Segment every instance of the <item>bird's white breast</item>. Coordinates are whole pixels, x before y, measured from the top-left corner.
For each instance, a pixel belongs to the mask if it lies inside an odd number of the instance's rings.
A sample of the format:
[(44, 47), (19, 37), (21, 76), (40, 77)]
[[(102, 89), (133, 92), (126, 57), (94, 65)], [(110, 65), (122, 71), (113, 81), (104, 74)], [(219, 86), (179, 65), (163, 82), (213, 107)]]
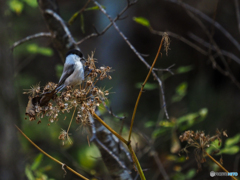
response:
[(73, 64), (74, 64), (74, 71), (66, 80), (64, 84), (67, 86), (71, 85), (72, 86), (78, 85), (81, 84), (84, 79), (84, 68), (82, 62), (81, 62), (79, 57), (76, 55), (70, 55), (68, 58), (67, 56), (66, 63)]

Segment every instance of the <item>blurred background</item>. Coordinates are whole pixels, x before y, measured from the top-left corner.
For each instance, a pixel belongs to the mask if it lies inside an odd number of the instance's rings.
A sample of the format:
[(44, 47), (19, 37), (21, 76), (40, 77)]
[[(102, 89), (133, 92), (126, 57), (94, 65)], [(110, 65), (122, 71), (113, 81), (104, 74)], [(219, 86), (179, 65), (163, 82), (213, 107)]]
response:
[[(162, 37), (152, 31), (169, 32), (171, 43), (168, 55), (163, 51), (156, 64), (156, 68), (164, 69), (174, 65), (171, 70), (174, 74), (164, 71), (156, 72), (163, 83), (166, 105), (170, 120), (166, 119), (163, 109), (162, 95), (158, 84), (151, 75), (138, 107), (134, 127), (133, 144), (147, 179), (214, 179), (209, 176), (210, 171), (222, 171), (209, 158), (202, 166), (202, 170), (198, 172), (198, 166), (195, 160), (194, 149), (190, 149), (188, 161), (185, 154), (178, 156), (178, 151), (187, 145), (177, 139), (186, 130), (203, 130), (206, 134), (215, 135), (216, 129), (227, 130), (228, 138), (224, 138), (220, 148), (221, 155), (213, 156), (218, 160), (222, 157), (224, 167), (231, 172), (239, 172), (240, 158), (239, 147), (240, 133), (240, 84), (240, 61), (238, 57), (240, 53), (239, 2), (235, 1), (202, 0), (194, 1), (185, 0), (181, 3), (177, 1), (151, 0), (140, 0), (128, 9), (117, 22), (118, 26), (139, 53), (143, 54), (146, 61), (152, 64)], [(89, 148), (87, 137), (91, 138), (89, 132), (75, 123), (70, 130), (72, 135), (73, 145), (66, 144), (64, 147), (58, 137), (61, 130), (67, 128), (71, 114), (64, 121), (64, 116), (59, 117), (59, 121), (48, 126), (48, 119), (42, 120), (41, 125), (35, 121), (31, 122), (25, 118), (25, 110), (28, 100), (28, 96), (23, 94), (24, 90), (39, 83), (42, 87), (49, 81), (57, 83), (62, 72), (63, 62), (51, 43), (51, 39), (44, 37), (25, 42), (11, 50), (13, 43), (30, 35), (41, 32), (49, 32), (35, 0), (8, 0), (0, 2), (0, 37), (0, 78), (1, 82), (0, 105), (0, 134), (1, 138), (0, 149), (0, 175), (1, 179), (33, 179), (37, 178), (48, 179), (62, 179), (64, 174), (59, 165), (44, 156), (17, 132), (14, 124), (20, 127), (27, 135), (32, 140), (45, 151), (88, 177), (108, 177), (99, 152), (92, 142)], [(138, 58), (115, 29), (112, 27), (101, 36), (88, 39), (79, 45), (85, 57), (95, 52), (94, 56), (98, 61), (97, 66), (105, 65), (113, 68), (112, 79), (100, 82), (98, 86), (110, 90), (108, 105), (116, 115), (127, 116), (124, 122), (123, 135), (127, 135), (134, 106), (141, 86), (148, 72), (147, 68)], [(99, 33), (109, 24), (109, 20), (98, 10), (89, 10), (83, 12), (69, 28), (76, 41), (80, 41), (88, 35), (95, 32), (94, 26)], [(59, 12), (64, 21), (68, 21), (74, 13), (82, 8), (87, 1), (58, 0)], [(127, 1), (119, 1), (101, 0), (100, 2), (113, 19), (117, 16), (127, 4)], [(119, 131), (122, 122), (110, 115), (102, 108), (102, 115), (110, 126)], [(65, 179), (78, 179), (73, 173), (68, 172)], [(215, 177), (215, 179), (224, 179), (227, 177)], [(88, 7), (94, 7), (94, 3), (90, 3)]]

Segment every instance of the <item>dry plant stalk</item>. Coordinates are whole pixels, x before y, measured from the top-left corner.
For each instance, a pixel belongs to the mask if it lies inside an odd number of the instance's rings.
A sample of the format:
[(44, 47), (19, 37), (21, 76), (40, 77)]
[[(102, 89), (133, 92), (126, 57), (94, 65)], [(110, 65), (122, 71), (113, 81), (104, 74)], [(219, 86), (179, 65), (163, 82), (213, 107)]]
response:
[[(134, 110), (130, 129), (128, 142), (122, 136), (117, 133), (102, 120), (95, 112), (96, 108), (107, 100), (106, 96), (109, 96), (109, 91), (96, 87), (97, 81), (102, 80), (106, 78), (111, 79), (109, 72), (111, 72), (111, 67), (108, 66), (106, 67), (103, 66), (98, 69), (95, 65), (96, 60), (93, 57), (94, 53), (90, 56), (88, 58), (85, 65), (88, 69), (88, 73), (83, 83), (77, 88), (67, 87), (66, 91), (62, 92), (58, 97), (55, 91), (57, 84), (50, 82), (41, 90), (39, 84), (33, 87), (28, 91), (23, 94), (29, 94), (29, 100), (28, 104), (26, 108), (26, 115), (29, 116), (29, 120), (32, 121), (39, 118), (38, 123), (41, 123), (41, 119), (46, 115), (49, 119), (49, 124), (58, 121), (58, 116), (60, 112), (65, 113), (65, 112), (70, 113), (70, 110), (74, 108), (74, 111), (67, 131), (62, 130), (59, 137), (63, 142), (67, 141), (71, 142), (68, 132), (74, 116), (76, 110), (77, 112), (76, 122), (80, 123), (84, 126), (88, 126), (91, 125), (89, 118), (91, 115), (109, 130), (125, 144), (126, 144), (132, 156), (134, 162), (138, 170), (138, 172), (142, 180), (146, 179), (140, 164), (135, 153), (132, 148), (131, 143), (131, 136), (133, 125), (134, 120), (137, 108), (144, 86), (147, 82), (149, 78), (160, 53), (161, 49), (164, 43), (166, 54), (168, 53), (169, 45), (170, 41), (166, 32), (162, 38), (162, 39), (157, 53), (152, 65), (140, 91)], [(25, 136), (35, 147), (45, 154), (45, 152), (35, 145), (30, 139)]]
[[(228, 137), (226, 131), (221, 132), (218, 130), (216, 130), (216, 134), (214, 136), (206, 135), (203, 131), (199, 131), (193, 132), (195, 131), (187, 130), (189, 131), (185, 131), (182, 135), (179, 136), (180, 141), (182, 142), (186, 141), (188, 143), (185, 148), (184, 148), (179, 152), (185, 152), (187, 155), (186, 159), (188, 159), (188, 152), (187, 148), (192, 147), (194, 147), (195, 158), (197, 162), (198, 166), (198, 170), (201, 170), (201, 164), (205, 162), (206, 162), (206, 160), (205, 156), (207, 156), (223, 170), (228, 173), (228, 171), (220, 164), (222, 163), (217, 162), (211, 155), (206, 152), (206, 149), (211, 146), (211, 143), (216, 140), (218, 140), (218, 145), (219, 147), (222, 141), (221, 136), (223, 135), (227, 137)], [(237, 180), (235, 177), (231, 176), (233, 178), (231, 179)], [(222, 158), (221, 157), (220, 162), (222, 162)]]
[[(23, 94), (29, 94), (29, 100), (28, 104), (26, 108), (26, 115), (29, 116), (29, 120), (32, 121), (36, 119), (38, 120), (38, 123), (41, 123), (41, 119), (44, 117), (48, 117), (49, 121), (48, 125), (59, 120), (59, 113), (70, 113), (71, 110), (74, 109), (73, 115), (69, 125), (71, 125), (71, 123), (76, 110), (77, 114), (75, 118), (76, 123), (82, 126), (86, 127), (91, 125), (89, 118), (90, 115), (95, 113), (96, 107), (98, 107), (101, 103), (106, 101), (110, 91), (97, 87), (96, 84), (99, 80), (108, 79), (113, 79), (109, 74), (112, 70), (112, 68), (108, 66), (103, 66), (97, 69), (95, 65), (96, 59), (93, 58), (94, 52), (93, 54), (87, 58), (85, 65), (88, 69), (84, 82), (77, 88), (73, 88), (68, 86), (65, 91), (61, 92), (60, 95), (57, 95), (55, 90), (57, 86), (57, 84), (50, 82), (41, 90), (40, 85), (33, 86), (32, 88)], [(61, 132), (59, 138), (64, 141), (69, 139), (68, 133), (69, 131), (69, 127), (67, 131), (63, 130)]]

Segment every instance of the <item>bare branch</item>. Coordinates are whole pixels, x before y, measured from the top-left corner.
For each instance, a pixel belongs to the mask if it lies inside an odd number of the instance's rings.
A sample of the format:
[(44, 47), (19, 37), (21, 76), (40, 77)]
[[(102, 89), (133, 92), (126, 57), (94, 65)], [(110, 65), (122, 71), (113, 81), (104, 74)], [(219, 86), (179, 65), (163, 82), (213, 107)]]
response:
[(25, 38), (20, 40), (16, 42), (12, 45), (11, 49), (13, 49), (19, 45), (27, 41), (38, 38), (43, 37), (54, 37), (55, 35), (50, 34), (52, 33), (46, 32), (41, 32), (39, 33), (25, 37)]
[[(204, 46), (208, 48), (211, 48), (211, 50), (216, 51), (217, 51), (216, 47), (205, 41), (201, 38), (192, 33), (189, 33), (189, 37), (196, 41)], [(240, 60), (237, 56), (232, 53), (221, 49), (222, 50), (220, 50), (222, 54), (230, 58), (239, 64), (240, 64)]]
[[(167, 32), (168, 35), (177, 39), (185, 43), (196, 50), (205, 55), (208, 55), (208, 53), (204, 50), (198, 46), (187, 39), (175, 33), (168, 31)], [(164, 32), (162, 31), (157, 31), (151, 28), (149, 28), (151, 33), (156, 34), (162, 36)]]
[(224, 34), (230, 41), (231, 42), (235, 45), (235, 46), (240, 52), (240, 45), (228, 31), (224, 28), (217, 22), (214, 20), (210, 18), (206, 15), (197, 9), (194, 8), (187, 4), (180, 2), (182, 1), (174, 0), (168, 0), (166, 1), (172, 2), (178, 4), (187, 9), (191, 11), (199, 16), (211, 24), (212, 24)]
[(56, 20), (60, 22), (69, 40), (68, 44), (69, 42), (69, 44), (66, 45), (69, 46), (69, 47), (73, 45), (71, 44), (76, 44), (76, 43), (71, 34), (65, 23), (59, 15), (53, 11), (49, 9), (47, 9), (46, 8), (45, 13), (53, 16)]
[[(112, 175), (117, 176), (121, 179), (132, 179), (130, 173), (131, 175), (130, 171), (125, 164), (125, 162), (118, 156), (119, 152), (117, 146), (118, 142), (119, 144), (119, 139), (117, 138), (109, 131), (103, 126), (99, 123), (93, 119), (92, 114), (91, 116), (90, 114), (89, 119), (91, 123), (92, 135), (91, 141), (94, 141), (99, 148), (102, 155), (102, 159), (106, 164), (111, 174)], [(115, 165), (118, 164), (119, 168)], [(122, 146), (125, 150), (126, 152), (126, 149)], [(128, 157), (129, 153), (128, 154), (126, 153)]]
[(84, 8), (82, 8), (78, 11), (75, 13), (74, 14), (69, 20), (68, 23), (68, 25), (70, 25), (75, 21), (76, 17), (84, 11), (89, 3), (90, 3), (91, 0), (88, 0), (83, 7)]
[[(107, 25), (104, 29), (104, 30), (99, 33), (96, 29), (94, 25), (94, 28), (96, 32), (97, 33), (93, 33), (87, 36), (81, 40), (77, 42), (77, 46), (78, 45), (85, 41), (86, 40), (91, 38), (94, 37), (100, 36), (104, 34), (113, 24), (112, 21), (111, 23)], [(135, 4), (137, 1), (138, 0), (136, 0), (132, 2), (129, 1), (131, 0), (128, 0), (128, 4), (126, 6), (117, 16), (113, 21), (115, 22), (120, 19), (120, 18), (124, 12), (126, 12), (128, 8)]]
[[(97, 1), (93, 0), (94, 3), (98, 6), (101, 11), (109, 20), (113, 25), (114, 27), (120, 35), (124, 40), (137, 56), (145, 65), (146, 67), (150, 69), (151, 67), (140, 54), (135, 48), (129, 41), (126, 37), (120, 30), (116, 24), (112, 19), (110, 16), (102, 7)], [(163, 101), (163, 106), (167, 119), (169, 119), (168, 113), (166, 107), (165, 97), (163, 88), (162, 83), (162, 82), (154, 71), (152, 71), (152, 73), (154, 77), (158, 82), (161, 90)]]
[(173, 76), (174, 74), (171, 69), (174, 65), (175, 67), (175, 64), (172, 65), (165, 69), (153, 68), (154, 71), (166, 71), (172, 74)]

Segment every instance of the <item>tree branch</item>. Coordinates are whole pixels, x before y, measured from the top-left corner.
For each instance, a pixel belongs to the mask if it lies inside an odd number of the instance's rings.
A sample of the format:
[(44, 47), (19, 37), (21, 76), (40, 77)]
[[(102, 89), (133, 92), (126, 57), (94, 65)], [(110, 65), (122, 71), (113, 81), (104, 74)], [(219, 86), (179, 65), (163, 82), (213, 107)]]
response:
[[(120, 35), (124, 40), (137, 56), (145, 65), (146, 67), (150, 69), (151, 67), (140, 54), (135, 48), (129, 41), (126, 37), (120, 30), (116, 24), (112, 19), (110, 16), (102, 7), (97, 1), (93, 0), (94, 3), (98, 6), (101, 11), (109, 20), (113, 25), (114, 27)], [(169, 119), (168, 113), (166, 107), (165, 97), (163, 88), (162, 83), (162, 82), (154, 71), (152, 71), (152, 73), (154, 77), (158, 82), (161, 90), (163, 102), (163, 106), (165, 114), (167, 119)]]
[(103, 31), (99, 32), (97, 31), (95, 27), (94, 28), (96, 32), (97, 33), (93, 33), (87, 36), (81, 40), (77, 42), (77, 46), (78, 45), (82, 43), (86, 40), (91, 39), (89, 38), (100, 36), (104, 34), (113, 24), (113, 22), (115, 22), (120, 19), (120, 18), (124, 12), (126, 12), (128, 8), (135, 4), (138, 1), (136, 0), (132, 2), (129, 1), (129, 0), (126, 2), (128, 2), (126, 6), (117, 16), (114, 20), (103, 29)]
[(52, 33), (46, 32), (41, 32), (39, 33), (25, 37), (25, 38), (20, 40), (16, 42), (12, 45), (11, 49), (13, 49), (19, 45), (27, 41), (31, 41), (30, 40), (42, 37), (50, 37), (54, 38), (55, 35), (50, 34)]

